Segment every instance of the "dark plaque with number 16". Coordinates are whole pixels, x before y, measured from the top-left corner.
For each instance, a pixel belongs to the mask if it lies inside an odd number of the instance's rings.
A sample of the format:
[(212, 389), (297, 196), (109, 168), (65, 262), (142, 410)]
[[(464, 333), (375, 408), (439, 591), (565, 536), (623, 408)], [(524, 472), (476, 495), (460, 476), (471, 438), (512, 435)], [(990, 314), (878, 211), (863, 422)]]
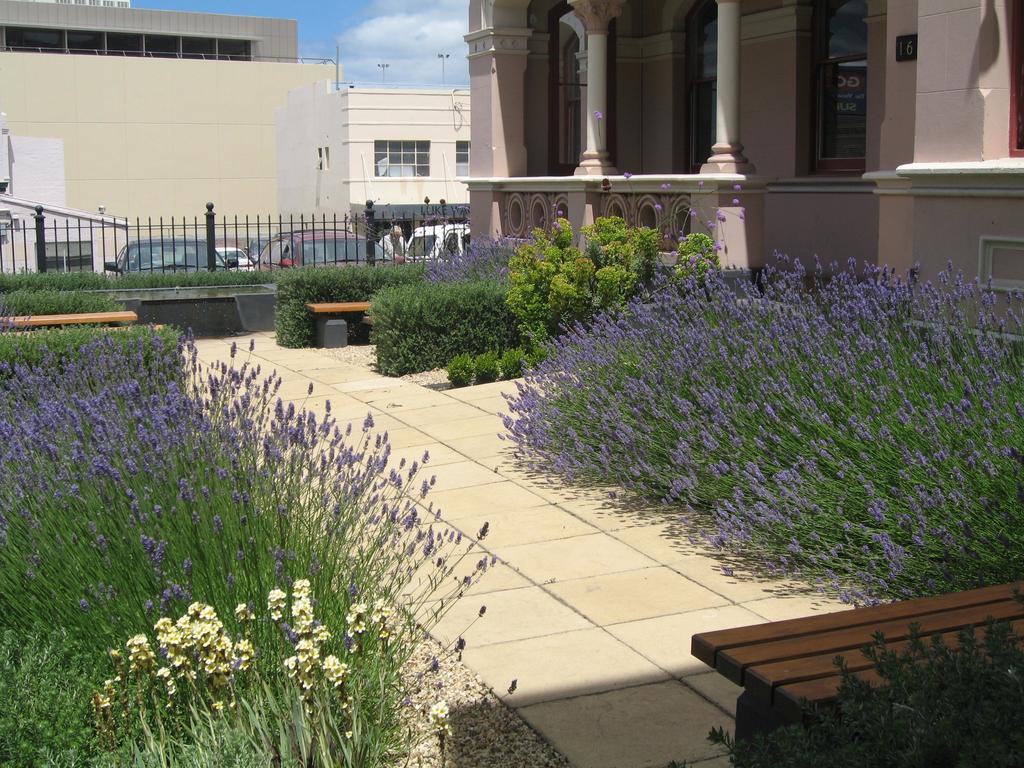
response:
[(918, 57), (918, 34), (904, 35), (896, 37), (896, 61), (905, 61), (916, 60)]

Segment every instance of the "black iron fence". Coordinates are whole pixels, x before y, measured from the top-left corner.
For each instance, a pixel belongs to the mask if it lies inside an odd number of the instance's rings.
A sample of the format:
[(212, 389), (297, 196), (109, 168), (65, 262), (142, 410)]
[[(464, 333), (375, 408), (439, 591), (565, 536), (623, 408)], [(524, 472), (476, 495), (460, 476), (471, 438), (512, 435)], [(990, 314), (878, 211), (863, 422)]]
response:
[(305, 216), (218, 216), (210, 202), (202, 216), (128, 219), (104, 216), (80, 216), (36, 207), (34, 213), (8, 224), (0, 233), (0, 270), (7, 272), (30, 271), (103, 271), (111, 274), (232, 270), (267, 270), (304, 266), (382, 265), (430, 260), (445, 254), (461, 254), (469, 245), (468, 206), (450, 206), (442, 203), (435, 205), (425, 204), (412, 210), (408, 206), (376, 208), (371, 202), (358, 214), (321, 214)]

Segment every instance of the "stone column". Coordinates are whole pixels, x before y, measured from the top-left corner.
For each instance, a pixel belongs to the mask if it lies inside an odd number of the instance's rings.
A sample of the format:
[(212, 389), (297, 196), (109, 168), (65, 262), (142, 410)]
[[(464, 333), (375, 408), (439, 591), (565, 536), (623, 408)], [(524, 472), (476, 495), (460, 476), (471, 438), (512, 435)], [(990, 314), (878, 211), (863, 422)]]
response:
[(526, 176), (527, 158), (524, 137), (524, 91), (530, 30), (525, 28), (488, 29), (469, 33), (464, 37), (469, 46), (469, 62), (471, 93), (471, 177), (509, 177)]
[(754, 168), (743, 154), (743, 146), (740, 142), (740, 33), (741, 15), (740, 0), (717, 0), (718, 10), (716, 133), (716, 143), (712, 146), (713, 154), (701, 168), (701, 173), (730, 173), (749, 174), (754, 172)]
[(570, 4), (586, 29), (587, 67), (586, 108), (585, 120), (586, 130), (586, 146), (575, 175), (612, 175), (618, 173), (612, 165), (607, 148), (608, 125), (607, 80), (608, 24), (620, 14), (624, 0), (570, 0)]

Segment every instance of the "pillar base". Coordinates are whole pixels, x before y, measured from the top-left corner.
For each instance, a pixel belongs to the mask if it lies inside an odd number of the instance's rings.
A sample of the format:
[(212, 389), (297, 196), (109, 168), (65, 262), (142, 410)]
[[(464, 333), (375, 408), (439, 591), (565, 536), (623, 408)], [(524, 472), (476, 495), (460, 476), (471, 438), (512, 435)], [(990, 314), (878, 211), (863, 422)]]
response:
[(580, 164), (575, 170), (574, 175), (579, 176), (589, 175), (600, 176), (618, 175), (618, 171), (611, 163), (609, 154), (605, 151), (595, 152), (586, 151), (582, 154)]
[(700, 173), (717, 173), (750, 175), (755, 173), (755, 168), (743, 154), (743, 144), (735, 144), (716, 144), (712, 147), (714, 154), (701, 167)]

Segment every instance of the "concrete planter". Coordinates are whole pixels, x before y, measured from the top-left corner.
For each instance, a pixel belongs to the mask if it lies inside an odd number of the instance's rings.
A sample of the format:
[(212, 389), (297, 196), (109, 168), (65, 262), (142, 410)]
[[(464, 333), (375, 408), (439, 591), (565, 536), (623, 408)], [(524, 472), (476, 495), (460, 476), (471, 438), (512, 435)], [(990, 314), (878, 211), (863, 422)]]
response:
[(172, 325), (182, 329), (190, 329), (196, 337), (223, 336), (248, 332), (273, 330), (275, 321), (276, 289), (273, 285), (259, 286), (239, 286), (103, 291), (139, 315), (139, 323)]

